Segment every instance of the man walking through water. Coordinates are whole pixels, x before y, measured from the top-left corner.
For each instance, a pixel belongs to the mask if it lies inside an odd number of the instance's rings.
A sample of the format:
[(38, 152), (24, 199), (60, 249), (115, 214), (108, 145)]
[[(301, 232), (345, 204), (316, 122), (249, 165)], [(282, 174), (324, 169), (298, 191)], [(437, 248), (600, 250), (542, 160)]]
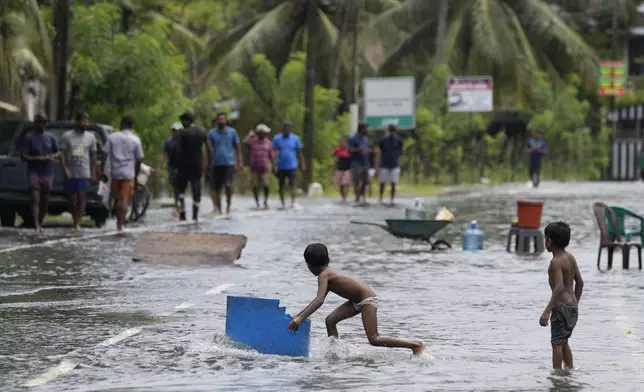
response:
[(25, 137), (22, 148), (22, 157), (27, 163), (27, 175), (31, 192), (31, 207), (35, 231), (42, 232), (42, 224), (48, 209), (49, 196), (52, 188), (53, 180), (53, 159), (59, 155), (58, 145), (54, 136), (50, 133), (45, 131), (47, 120), (42, 114), (35, 117), (35, 131), (30, 133)]
[(229, 126), (227, 122), (227, 118), (225, 113), (218, 113), (215, 120), (216, 128), (211, 130), (208, 134), (208, 143), (207, 147), (208, 157), (208, 161), (211, 162), (210, 171), (210, 183), (215, 215), (221, 215), (221, 190), (224, 186), (226, 195), (226, 216), (230, 216), (233, 190), (232, 186), (235, 169), (240, 169), (242, 156), (239, 137), (235, 129)]
[(202, 129), (194, 125), (194, 120), (192, 114), (188, 113), (184, 113), (180, 118), (183, 128), (179, 133), (177, 139), (177, 180), (176, 184), (179, 204), (179, 220), (186, 221), (185, 192), (190, 184), (193, 200), (193, 212), (192, 219), (197, 222), (199, 211), (199, 204), (201, 200), (201, 182), (204, 171), (207, 166), (207, 159), (206, 155), (203, 151), (202, 146), (206, 144), (207, 138), (206, 132)]
[(547, 153), (547, 145), (545, 141), (541, 132), (537, 131), (534, 137), (529, 139), (528, 146), (527, 150), (529, 154), (529, 172), (530, 178), (535, 188), (539, 186), (540, 182), (540, 176), (541, 164), (543, 156)]
[(110, 134), (105, 145), (104, 149), (110, 161), (111, 193), (115, 202), (115, 206), (117, 218), (117, 231), (122, 233), (127, 211), (129, 201), (133, 195), (136, 178), (139, 174), (143, 152), (139, 137), (130, 133), (135, 121), (129, 116), (124, 116), (121, 121), (121, 128), (120, 132)]
[(386, 183), (389, 182), (391, 187), (390, 204), (394, 206), (394, 202), (396, 191), (396, 186), (400, 177), (399, 159), (402, 152), (403, 142), (401, 137), (396, 134), (396, 125), (389, 125), (388, 130), (388, 135), (382, 138), (379, 143), (378, 161), (380, 189), (379, 198), (380, 203), (383, 203), (384, 194)]
[(283, 124), (282, 133), (275, 136), (273, 140), (273, 148), (277, 151), (276, 169), (276, 173), (279, 183), (279, 193), (283, 210), (285, 207), (284, 190), (287, 179), (291, 194), (291, 207), (295, 209), (296, 193), (296, 186), (295, 182), (297, 169), (306, 170), (302, 150), (302, 146), (299, 136), (291, 132), (292, 122), (287, 120)]
[(61, 163), (65, 177), (64, 188), (69, 196), (69, 206), (73, 219), (73, 228), (80, 231), (82, 220), (85, 214), (86, 198), (86, 193), (90, 185), (90, 181), (97, 182), (96, 162), (97, 148), (96, 140), (94, 134), (85, 130), (88, 124), (88, 114), (83, 112), (78, 112), (75, 118), (76, 122), (74, 130), (68, 131), (62, 136), (60, 148), (61, 152)]
[(172, 135), (166, 139), (163, 145), (163, 153), (158, 165), (157, 172), (160, 172), (163, 165), (167, 163), (167, 167), (168, 181), (171, 187), (175, 205), (175, 210), (173, 213), (174, 217), (179, 215), (179, 209), (178, 196), (176, 188), (176, 183), (178, 172), (177, 140), (177, 137), (183, 126), (180, 122), (177, 122), (172, 125)]
[(365, 191), (369, 183), (369, 155), (370, 151), (367, 127), (367, 123), (360, 123), (358, 126), (357, 134), (349, 139), (349, 147), (351, 154), (351, 161), (352, 179), (354, 183), (355, 191), (355, 205), (358, 206), (362, 199), (366, 201)]
[(260, 209), (259, 194), (260, 187), (263, 189), (264, 199), (263, 209), (269, 209), (268, 204), (269, 190), (271, 166), (274, 166), (274, 154), (271, 141), (267, 136), (271, 131), (269, 127), (264, 124), (259, 124), (254, 132), (251, 130), (244, 140), (244, 142), (248, 147), (250, 158), (250, 164), (252, 188), (256, 204), (256, 208)]

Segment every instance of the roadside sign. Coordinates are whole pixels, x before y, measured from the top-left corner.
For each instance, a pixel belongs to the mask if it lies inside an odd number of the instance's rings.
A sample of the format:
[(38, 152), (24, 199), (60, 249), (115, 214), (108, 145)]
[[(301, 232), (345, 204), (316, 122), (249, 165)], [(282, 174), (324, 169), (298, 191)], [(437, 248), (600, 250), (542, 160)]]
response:
[(598, 92), (600, 96), (620, 96), (624, 95), (627, 78), (627, 66), (625, 61), (601, 61), (599, 69), (598, 84), (599, 91)]
[(448, 103), (450, 112), (489, 112), (493, 111), (493, 80), (492, 76), (458, 76), (449, 78), (448, 87)]
[(363, 78), (364, 107), (364, 116), (369, 130), (382, 130), (387, 128), (391, 124), (396, 125), (398, 129), (402, 130), (415, 128), (415, 111), (416, 107), (415, 96), (415, 81), (414, 77), (394, 77), (390, 78)]

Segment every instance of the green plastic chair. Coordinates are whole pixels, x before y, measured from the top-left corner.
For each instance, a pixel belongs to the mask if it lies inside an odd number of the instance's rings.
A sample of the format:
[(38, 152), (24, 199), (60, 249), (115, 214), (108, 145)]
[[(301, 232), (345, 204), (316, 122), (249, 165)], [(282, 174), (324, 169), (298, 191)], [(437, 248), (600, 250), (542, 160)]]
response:
[[(612, 209), (615, 215), (617, 222), (618, 230), (622, 238), (629, 242), (632, 237), (639, 237), (640, 241), (644, 241), (644, 217), (640, 216), (629, 210), (620, 207), (612, 206), (610, 208)], [(625, 222), (624, 224), (626, 218), (631, 218), (635, 219), (639, 221), (639, 230), (626, 230), (625, 227)], [(615, 232), (611, 221), (607, 219), (609, 235), (613, 236)]]

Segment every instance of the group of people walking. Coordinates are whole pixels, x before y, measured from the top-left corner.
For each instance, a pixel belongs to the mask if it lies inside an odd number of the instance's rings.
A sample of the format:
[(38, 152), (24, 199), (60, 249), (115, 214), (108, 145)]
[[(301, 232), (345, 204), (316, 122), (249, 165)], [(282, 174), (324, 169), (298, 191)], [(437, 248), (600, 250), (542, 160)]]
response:
[[(290, 207), (296, 207), (296, 179), (298, 170), (305, 170), (301, 140), (292, 130), (292, 122), (283, 121), (281, 132), (270, 139), (271, 128), (264, 124), (259, 124), (241, 141), (236, 130), (229, 124), (225, 113), (218, 113), (212, 123), (212, 129), (207, 131), (195, 125), (193, 115), (185, 112), (171, 128), (172, 134), (163, 144), (163, 157), (158, 166), (167, 165), (169, 183), (172, 187), (175, 201), (175, 215), (181, 220), (186, 220), (186, 192), (189, 184), (192, 194), (192, 220), (198, 220), (202, 193), (201, 182), (202, 177), (210, 188), (215, 216), (230, 215), (233, 192), (233, 181), (236, 172), (244, 166), (242, 150), (248, 151), (251, 186), (257, 209), (268, 209), (271, 176), (275, 175), (278, 181), (278, 191), (282, 208), (286, 208), (286, 198), (290, 195)], [(354, 186), (356, 204), (366, 203), (366, 195), (370, 191), (371, 177), (377, 174), (380, 185), (380, 201), (383, 202), (386, 186), (390, 184), (390, 201), (393, 205), (400, 176), (399, 159), (402, 153), (403, 142), (394, 125), (387, 129), (387, 135), (381, 138), (376, 148), (370, 142), (366, 124), (360, 123), (355, 137), (344, 137), (332, 153), (337, 159), (334, 181), (339, 187), (343, 202), (347, 200), (350, 184)], [(221, 204), (222, 190), (226, 197), (225, 212)]]
[[(229, 125), (226, 114), (220, 112), (213, 120), (212, 129), (207, 132), (194, 124), (194, 117), (189, 113), (184, 113), (180, 118), (180, 122), (172, 125), (172, 135), (163, 144), (163, 158), (159, 165), (167, 164), (169, 181), (172, 187), (176, 206), (175, 214), (182, 220), (186, 220), (186, 193), (189, 184), (192, 194), (192, 220), (198, 220), (201, 197), (201, 181), (203, 177), (210, 188), (214, 209), (213, 214), (217, 216), (224, 214), (221, 201), (222, 189), (226, 197), (225, 215), (230, 216), (233, 192), (233, 181), (236, 171), (244, 167), (242, 147), (248, 151), (253, 193), (257, 208), (268, 209), (271, 173), (275, 174), (278, 179), (280, 197), (282, 208), (286, 208), (285, 194), (288, 189), (290, 194), (291, 207), (295, 207), (296, 195), (295, 181), (298, 170), (304, 170), (304, 162), (302, 154), (302, 145), (299, 136), (291, 132), (292, 125), (290, 121), (283, 122), (281, 133), (270, 140), (269, 136), (271, 129), (264, 124), (260, 124), (241, 141), (235, 128)], [(264, 198), (260, 204), (260, 195)]]
[(105, 161), (110, 160), (111, 193), (114, 200), (117, 219), (117, 229), (122, 232), (128, 203), (134, 191), (134, 181), (138, 173), (143, 155), (140, 139), (131, 133), (134, 122), (130, 116), (123, 117), (121, 123), (121, 131), (109, 134), (102, 150), (103, 155), (102, 164), (98, 168), (97, 161), (99, 152), (95, 135), (87, 130), (89, 119), (88, 113), (80, 112), (76, 115), (74, 129), (64, 133), (59, 142), (52, 133), (46, 131), (47, 119), (44, 115), (36, 115), (34, 130), (26, 134), (20, 147), (22, 157), (27, 163), (27, 174), (32, 197), (31, 210), (36, 231), (42, 231), (42, 224), (48, 209), (49, 197), (52, 190), (54, 177), (54, 160), (59, 156), (64, 178), (63, 188), (67, 195), (74, 228), (79, 230), (85, 213), (86, 201), (86, 194), (91, 185), (99, 182), (101, 178), (105, 178)]
[(379, 202), (383, 203), (387, 183), (390, 183), (390, 204), (394, 204), (396, 192), (396, 187), (400, 178), (400, 167), (399, 160), (403, 150), (403, 140), (397, 133), (395, 125), (390, 125), (385, 136), (381, 138), (376, 148), (371, 142), (368, 132), (367, 124), (360, 123), (357, 132), (353, 137), (343, 137), (332, 153), (337, 158), (334, 182), (339, 188), (343, 203), (347, 201), (350, 186), (354, 185), (355, 205), (365, 204), (371, 189), (372, 177), (377, 177), (379, 184)]

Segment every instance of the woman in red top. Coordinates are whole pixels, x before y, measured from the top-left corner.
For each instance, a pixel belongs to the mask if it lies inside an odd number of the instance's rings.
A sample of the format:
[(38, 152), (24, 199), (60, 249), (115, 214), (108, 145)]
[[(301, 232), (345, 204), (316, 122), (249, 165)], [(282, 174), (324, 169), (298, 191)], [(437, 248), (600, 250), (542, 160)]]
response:
[(337, 146), (331, 154), (337, 158), (336, 169), (334, 177), (334, 183), (339, 187), (343, 203), (346, 202), (348, 194), (348, 187), (352, 184), (351, 171), (351, 153), (348, 147), (348, 142), (347, 137), (343, 137), (340, 142), (339, 146)]

